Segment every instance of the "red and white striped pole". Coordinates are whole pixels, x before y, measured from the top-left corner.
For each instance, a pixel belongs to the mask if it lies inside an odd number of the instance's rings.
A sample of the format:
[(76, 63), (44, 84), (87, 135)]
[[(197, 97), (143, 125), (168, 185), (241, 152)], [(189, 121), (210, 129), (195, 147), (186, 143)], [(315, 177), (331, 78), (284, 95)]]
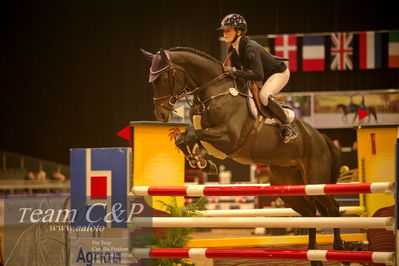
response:
[(393, 252), (378, 252), (356, 251), (315, 250), (276, 249), (240, 249), (200, 248), (166, 248), (162, 249), (139, 248), (132, 250), (133, 256), (138, 259), (141, 258), (230, 258), (253, 259), (268, 259), (291, 260), (318, 261), (339, 261), (384, 263), (389, 265), (393, 265)]
[(191, 196), (195, 197), (200, 196), (293, 196), (316, 195), (327, 195), (350, 194), (373, 193), (393, 193), (394, 183), (388, 182), (378, 182), (374, 183), (361, 183), (339, 184), (295, 185), (274, 186), (264, 185), (203, 185), (181, 186), (141, 186), (133, 187), (130, 196)]

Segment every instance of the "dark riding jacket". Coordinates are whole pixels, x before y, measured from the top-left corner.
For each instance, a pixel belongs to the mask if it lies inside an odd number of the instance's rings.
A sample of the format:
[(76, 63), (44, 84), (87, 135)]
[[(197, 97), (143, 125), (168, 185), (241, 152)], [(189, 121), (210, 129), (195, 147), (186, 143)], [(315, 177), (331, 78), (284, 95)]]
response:
[(230, 59), (233, 67), (234, 67), (238, 70), (233, 74), (237, 77), (247, 80), (256, 81), (261, 81), (263, 84), (272, 74), (284, 72), (287, 68), (286, 64), (283, 62), (287, 59), (276, 57), (267, 52), (264, 47), (263, 47), (255, 41), (243, 36), (240, 40), (238, 49), (239, 51), (239, 55), (232, 45), (230, 46), (229, 51), (231, 55)]

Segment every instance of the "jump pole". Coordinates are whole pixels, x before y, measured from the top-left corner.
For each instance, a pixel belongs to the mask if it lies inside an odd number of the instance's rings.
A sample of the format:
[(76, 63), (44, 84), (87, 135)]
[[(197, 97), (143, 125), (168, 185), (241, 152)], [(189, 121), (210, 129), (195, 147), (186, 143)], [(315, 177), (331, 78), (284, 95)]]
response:
[(289, 196), (320, 195), (354, 194), (369, 193), (385, 193), (389, 194), (393, 193), (394, 183), (390, 182), (377, 182), (373, 183), (361, 183), (339, 184), (325, 184), (303, 185), (287, 185), (281, 186), (259, 185), (243, 185), (239, 186), (231, 185), (202, 185), (180, 186), (136, 186), (132, 188), (130, 196), (190, 196), (194, 197), (205, 196), (282, 196), (280, 195)]
[[(237, 248), (260, 247), (265, 248), (267, 247), (272, 248), (281, 247), (304, 246), (308, 246), (308, 235), (283, 235), (279, 236), (272, 236), (250, 237), (213, 238), (209, 239), (193, 239), (188, 241), (187, 248)], [(352, 234), (341, 234), (342, 240), (349, 242), (362, 242), (367, 241), (367, 237), (365, 233), (356, 233)], [(316, 241), (318, 245), (328, 245), (333, 243), (334, 239), (334, 235), (330, 234), (316, 234)]]
[(150, 228), (181, 227), (221, 228), (251, 228), (256, 227), (279, 228), (286, 228), (288, 227), (301, 228), (376, 228), (390, 230), (394, 230), (394, 217), (284, 217), (283, 219), (279, 217), (137, 217), (132, 219), (129, 225), (135, 228), (145, 227)]
[[(302, 216), (291, 208), (265, 208), (263, 209), (243, 209), (221, 210), (213, 210), (199, 211), (197, 216), (214, 217), (255, 217), (259, 216), (268, 217), (296, 216)], [(345, 215), (351, 215), (355, 214), (360, 215), (364, 212), (364, 208), (360, 206), (344, 206), (340, 207), (339, 211)]]
[(393, 252), (378, 252), (356, 251), (315, 250), (276, 249), (229, 249), (207, 248), (170, 248), (160, 249), (141, 248), (137, 249), (133, 249), (132, 251), (134, 258), (194, 258), (198, 259), (211, 258), (230, 258), (253, 259), (267, 259), (316, 261), (337, 261), (360, 262), (365, 262), (384, 263), (388, 265), (393, 265)]

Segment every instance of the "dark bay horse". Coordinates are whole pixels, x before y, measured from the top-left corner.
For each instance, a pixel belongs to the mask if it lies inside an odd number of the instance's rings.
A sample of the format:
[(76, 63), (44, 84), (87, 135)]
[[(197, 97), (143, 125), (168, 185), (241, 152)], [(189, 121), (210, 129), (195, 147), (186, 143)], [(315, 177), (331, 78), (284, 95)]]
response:
[[(248, 112), (247, 101), (240, 82), (224, 73), (222, 63), (203, 52), (190, 48), (178, 47), (167, 50), (161, 50), (155, 54), (143, 51), (144, 55), (151, 60), (150, 78), (154, 91), (155, 114), (158, 120), (167, 122), (171, 117), (176, 100), (192, 95), (191, 112), (194, 128), (177, 138), (178, 145), (188, 157), (191, 151), (184, 148), (199, 142), (209, 144), (204, 148), (213, 147), (212, 153), (217, 149), (219, 157), (228, 156), (241, 163), (264, 163), (270, 165), (271, 175), (270, 184), (275, 185), (326, 184), (335, 183), (339, 174), (339, 152), (330, 140), (306, 123), (296, 119), (293, 124), (299, 135), (296, 140), (285, 145), (281, 139), (279, 128), (265, 123), (258, 132), (254, 134), (259, 125), (254, 126), (258, 120), (253, 119)], [(283, 196), (282, 199), (292, 208), (303, 216), (310, 217), (315, 216), (317, 211), (323, 216), (336, 217), (340, 216), (338, 204), (332, 196)], [(334, 229), (334, 249), (344, 249), (339, 229)], [(308, 249), (316, 249), (316, 228), (310, 228)], [(250, 134), (252, 139), (249, 146), (247, 140)], [(320, 262), (312, 262), (312, 265), (320, 265)]]
[(358, 109), (360, 108), (359, 105), (351, 103), (348, 106), (344, 104), (337, 104), (336, 106), (337, 110), (342, 110), (343, 114), (342, 119), (345, 124), (347, 122), (347, 118), (348, 114), (354, 113), (356, 115), (354, 115), (352, 123), (354, 123), (356, 120), (358, 116)]

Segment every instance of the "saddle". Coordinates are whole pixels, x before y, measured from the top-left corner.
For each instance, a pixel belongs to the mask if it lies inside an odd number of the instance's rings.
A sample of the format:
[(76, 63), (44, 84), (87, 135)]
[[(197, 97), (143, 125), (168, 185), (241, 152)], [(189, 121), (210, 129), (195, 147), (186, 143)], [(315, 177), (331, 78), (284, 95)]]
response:
[(278, 101), (274, 97), (270, 96), (268, 106), (264, 106), (261, 102), (260, 97), (260, 92), (261, 88), (257, 82), (247, 82), (247, 89), (249, 97), (248, 98), (248, 106), (251, 116), (255, 119), (258, 117), (259, 113), (266, 118), (264, 123), (273, 124), (277, 124), (284, 123), (282, 124), (291, 123), (295, 120), (295, 114), (293, 110), (289, 107), (284, 105), (280, 105)]

